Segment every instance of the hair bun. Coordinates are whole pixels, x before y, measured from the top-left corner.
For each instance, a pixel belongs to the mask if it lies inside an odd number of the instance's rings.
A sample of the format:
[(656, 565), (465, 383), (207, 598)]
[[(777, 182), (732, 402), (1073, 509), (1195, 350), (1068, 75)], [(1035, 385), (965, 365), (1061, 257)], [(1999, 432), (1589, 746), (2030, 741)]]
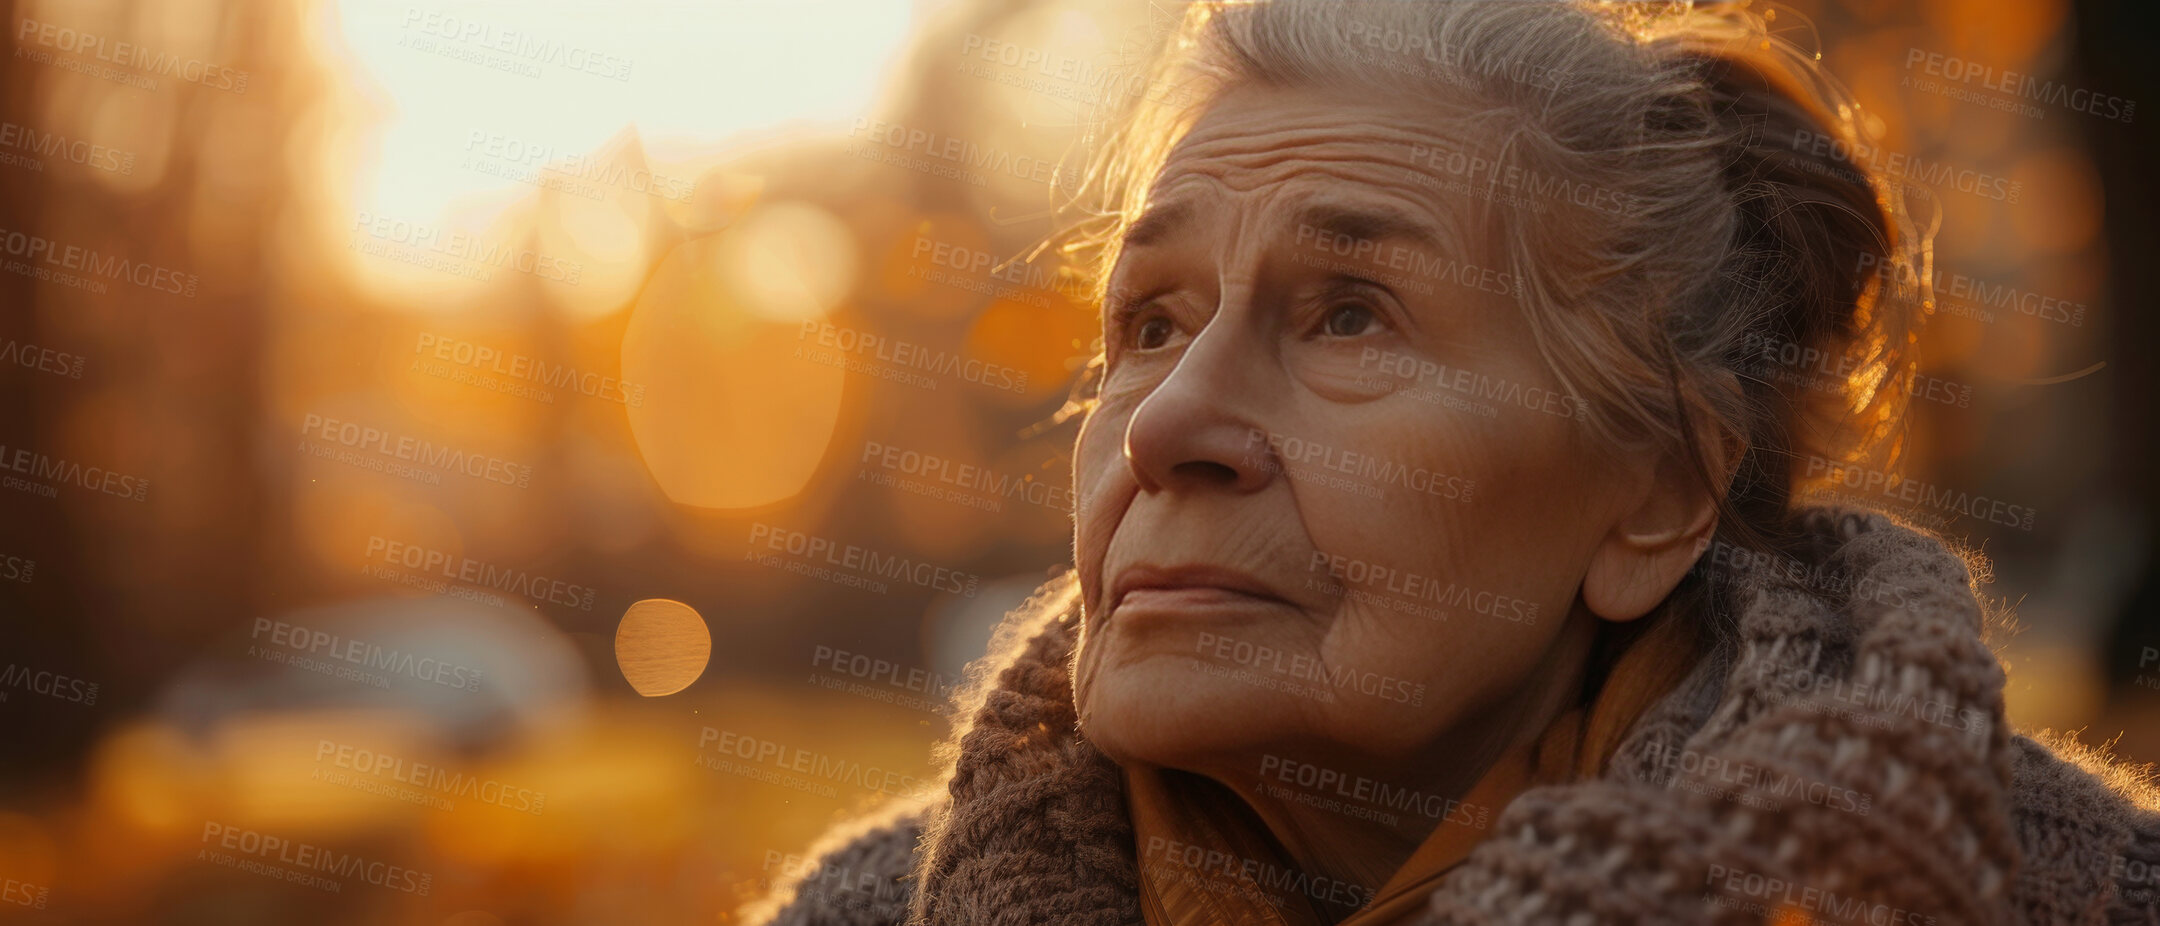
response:
[[(1858, 126), (1849, 106), (1831, 102), (1842, 95), (1814, 63), (1789, 46), (1749, 43), (1744, 55), (1687, 50), (1723, 143), (1723, 174), (1736, 214), (1729, 257), (1719, 273), (1721, 297), (1706, 311), (1731, 311), (1728, 299), (1744, 291), (1758, 306), (1727, 358), (1754, 405), (1794, 409), (1788, 424), (1766, 429), (1773, 438), (1741, 478), (1760, 484), (1736, 485), (1731, 497), (1760, 509), (1744, 513), (1748, 522), (1759, 524), (1788, 508), (1812, 456), (1844, 460), (1874, 456), (1905, 410), (1906, 389), (1894, 387), (1912, 375), (1906, 348), (1916, 321), (1913, 303), (1896, 298), (1882, 270), (1904, 264), (1900, 251), (1912, 245), (1896, 189), (1856, 160)], [(1838, 435), (1837, 441), (1802, 435)]]

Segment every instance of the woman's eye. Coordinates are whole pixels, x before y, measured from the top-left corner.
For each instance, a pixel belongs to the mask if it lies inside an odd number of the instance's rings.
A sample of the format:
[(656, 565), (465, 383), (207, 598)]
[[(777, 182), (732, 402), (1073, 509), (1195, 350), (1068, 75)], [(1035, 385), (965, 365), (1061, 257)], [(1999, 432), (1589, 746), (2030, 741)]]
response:
[(1331, 307), (1323, 318), (1322, 329), (1328, 335), (1334, 337), (1354, 337), (1369, 332), (1378, 320), (1371, 308), (1361, 304), (1350, 303)]
[(1174, 326), (1168, 318), (1159, 315), (1146, 318), (1134, 332), (1134, 344), (1137, 349), (1150, 350), (1159, 348), (1167, 344), (1174, 331)]

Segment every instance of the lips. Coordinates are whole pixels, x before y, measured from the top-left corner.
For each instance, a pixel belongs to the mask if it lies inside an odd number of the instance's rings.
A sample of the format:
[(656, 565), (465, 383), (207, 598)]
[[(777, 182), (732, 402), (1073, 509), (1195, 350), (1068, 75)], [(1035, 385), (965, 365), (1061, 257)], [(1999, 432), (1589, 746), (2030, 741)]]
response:
[(1290, 606), (1291, 602), (1265, 582), (1243, 571), (1221, 566), (1189, 564), (1169, 567), (1142, 565), (1128, 567), (1118, 574), (1111, 588), (1106, 613), (1114, 614), (1122, 608), (1192, 612), (1221, 609), (1249, 609), (1256, 606)]

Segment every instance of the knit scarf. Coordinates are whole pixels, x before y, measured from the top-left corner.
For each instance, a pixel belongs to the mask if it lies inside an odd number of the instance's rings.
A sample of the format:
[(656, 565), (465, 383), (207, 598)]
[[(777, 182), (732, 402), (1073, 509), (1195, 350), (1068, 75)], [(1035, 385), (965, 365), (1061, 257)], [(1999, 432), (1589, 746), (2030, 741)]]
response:
[[(1810, 922), (1931, 926), (2036, 922), (2160, 922), (2151, 901), (2125, 902), (2122, 864), (2160, 864), (2160, 820), (2023, 737), (2013, 737), (2003, 724), (2003, 668), (1981, 641), (1983, 615), (1966, 561), (1926, 535), (1871, 512), (1812, 509), (1801, 518), (1809, 541), (1802, 557), (1727, 563), (1727, 608), (1737, 621), (1737, 646), (1727, 657), (1700, 659), (1670, 693), (1641, 713), (1595, 778), (1525, 790), (1504, 808), (1487, 836), (1433, 888), (1420, 922)], [(1141, 924), (1139, 862), (1121, 769), (1078, 734), (1070, 671), (1079, 616), (1069, 583), (1048, 606), (1016, 611), (991, 653), (996, 670), (974, 694), (952, 748), (948, 792), (923, 814), (913, 856), (911, 924)]]

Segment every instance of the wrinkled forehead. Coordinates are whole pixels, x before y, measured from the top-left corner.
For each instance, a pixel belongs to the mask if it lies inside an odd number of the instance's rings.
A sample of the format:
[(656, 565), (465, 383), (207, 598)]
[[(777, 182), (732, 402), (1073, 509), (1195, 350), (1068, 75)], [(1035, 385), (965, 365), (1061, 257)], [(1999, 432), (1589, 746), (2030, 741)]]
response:
[(1470, 164), (1491, 162), (1493, 145), (1475, 128), (1476, 122), (1438, 106), (1413, 106), (1363, 99), (1347, 92), (1246, 87), (1227, 92), (1209, 107), (1172, 149), (1156, 176), (1128, 239), (1152, 237), (1148, 225), (1162, 217), (1208, 222), (1235, 222), (1242, 230), (1294, 232), (1299, 216), (1311, 214), (1317, 205), (1362, 206), (1379, 214), (1398, 215), (1432, 229), (1440, 246), (1459, 251), (1475, 244), (1488, 216), (1473, 186), (1491, 173), (1467, 169)]

